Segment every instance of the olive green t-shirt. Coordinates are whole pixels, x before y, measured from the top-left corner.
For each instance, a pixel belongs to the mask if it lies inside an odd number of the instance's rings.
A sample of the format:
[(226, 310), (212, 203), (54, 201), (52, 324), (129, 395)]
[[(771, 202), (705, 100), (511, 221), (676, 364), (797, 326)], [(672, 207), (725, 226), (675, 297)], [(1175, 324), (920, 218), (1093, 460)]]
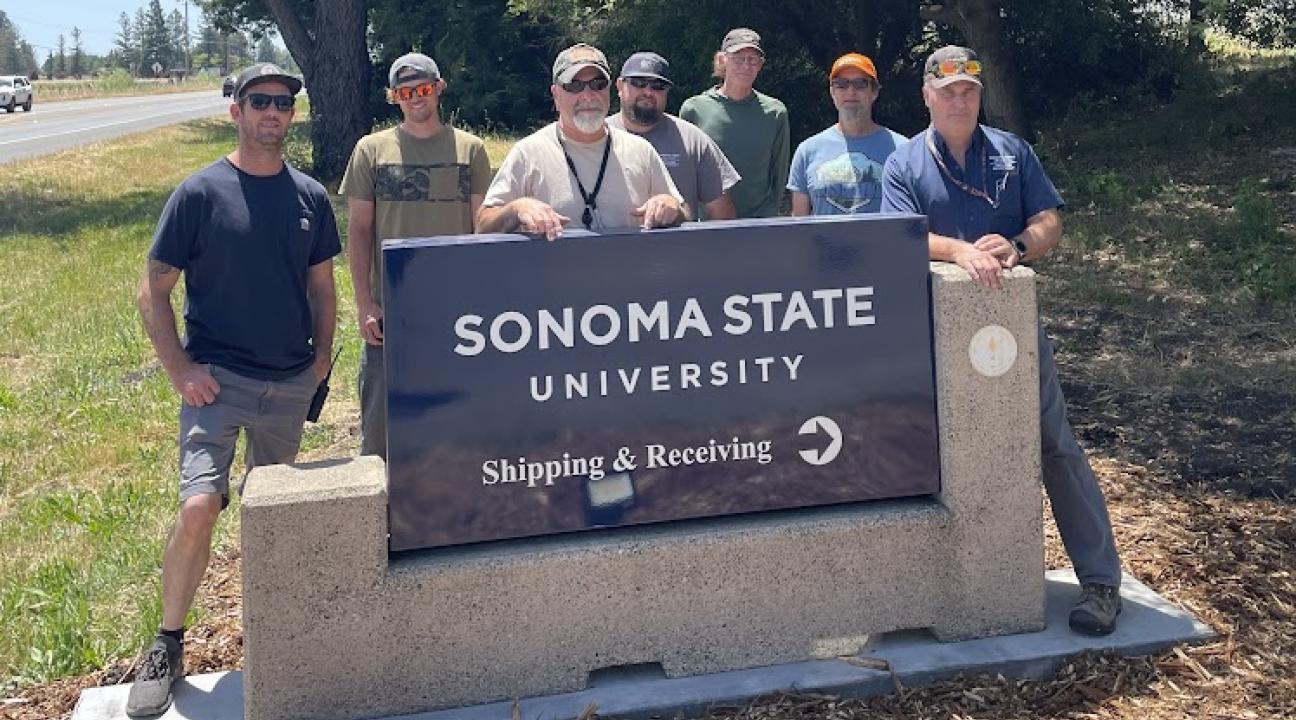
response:
[(383, 275), (381, 245), (382, 240), (474, 233), (470, 195), (484, 195), (491, 179), (489, 161), (483, 141), (472, 134), (447, 126), (431, 138), (416, 138), (397, 126), (365, 136), (356, 144), (340, 187), (340, 194), (353, 199), (373, 201), (375, 240), (372, 250), (371, 297), (381, 305)]
[(754, 90), (746, 98), (737, 101), (729, 99), (715, 87), (686, 100), (680, 108), (679, 117), (694, 124), (714, 140), (742, 178), (729, 192), (738, 218), (765, 217), (777, 216), (789, 173), (790, 148), (788, 110), (781, 101)]

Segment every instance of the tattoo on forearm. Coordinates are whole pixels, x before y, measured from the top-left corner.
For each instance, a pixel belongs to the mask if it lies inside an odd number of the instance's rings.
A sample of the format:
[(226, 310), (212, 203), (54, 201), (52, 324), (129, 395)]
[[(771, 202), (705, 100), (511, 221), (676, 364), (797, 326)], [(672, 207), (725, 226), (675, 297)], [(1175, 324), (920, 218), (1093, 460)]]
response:
[(171, 274), (180, 272), (178, 269), (165, 263), (150, 259), (148, 267), (149, 280), (156, 280)]

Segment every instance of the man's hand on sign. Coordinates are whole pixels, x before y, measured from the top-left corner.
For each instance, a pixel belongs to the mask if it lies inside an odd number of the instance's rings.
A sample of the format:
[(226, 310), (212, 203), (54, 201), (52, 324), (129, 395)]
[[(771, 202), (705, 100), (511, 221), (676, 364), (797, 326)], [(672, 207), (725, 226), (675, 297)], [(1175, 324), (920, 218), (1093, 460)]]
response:
[(383, 310), (378, 304), (371, 301), (366, 301), (357, 306), (357, 317), (360, 328), (360, 333), (363, 340), (370, 345), (383, 345)]
[(187, 404), (197, 407), (212, 403), (221, 389), (218, 382), (213, 378), (207, 366), (190, 362), (170, 376), (173, 388)]
[(990, 252), (978, 248), (972, 244), (966, 244), (954, 256), (954, 262), (968, 272), (974, 281), (983, 287), (997, 290), (1002, 289), (1002, 279), (1003, 267), (998, 257)]
[(680, 224), (684, 219), (684, 212), (678, 200), (668, 194), (660, 194), (652, 197), (641, 206), (630, 211), (633, 217), (642, 218), (642, 229), (672, 227)]
[(973, 247), (991, 254), (997, 258), (1003, 268), (1010, 269), (1018, 263), (1020, 258), (1010, 240), (999, 234), (986, 234), (973, 243)]
[(531, 198), (520, 198), (514, 202), (513, 209), (517, 218), (519, 230), (524, 233), (536, 235), (544, 235), (547, 240), (553, 241), (559, 237), (564, 227), (571, 220), (558, 213), (549, 205), (541, 201)]

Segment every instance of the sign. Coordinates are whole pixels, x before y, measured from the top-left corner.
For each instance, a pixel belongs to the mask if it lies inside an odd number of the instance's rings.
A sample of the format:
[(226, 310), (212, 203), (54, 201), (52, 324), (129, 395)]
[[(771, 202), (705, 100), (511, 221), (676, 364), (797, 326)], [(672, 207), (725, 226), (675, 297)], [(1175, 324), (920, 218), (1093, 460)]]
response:
[(571, 231), (553, 243), (511, 235), (384, 241), (385, 363), (387, 376), (390, 549), (399, 551), (588, 529), (935, 493), (939, 487), (925, 220), (909, 215), (693, 223), (671, 230), (602, 235)]

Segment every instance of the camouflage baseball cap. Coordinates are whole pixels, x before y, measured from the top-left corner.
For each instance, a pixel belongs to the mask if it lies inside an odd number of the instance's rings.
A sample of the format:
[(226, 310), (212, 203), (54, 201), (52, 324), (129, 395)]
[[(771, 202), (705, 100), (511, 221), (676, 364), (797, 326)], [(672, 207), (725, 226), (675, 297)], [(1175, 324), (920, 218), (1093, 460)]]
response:
[(607, 59), (602, 51), (590, 45), (583, 43), (579, 43), (562, 51), (555, 60), (552, 73), (553, 83), (560, 84), (570, 82), (580, 70), (586, 67), (595, 67), (610, 81), (611, 76)]

